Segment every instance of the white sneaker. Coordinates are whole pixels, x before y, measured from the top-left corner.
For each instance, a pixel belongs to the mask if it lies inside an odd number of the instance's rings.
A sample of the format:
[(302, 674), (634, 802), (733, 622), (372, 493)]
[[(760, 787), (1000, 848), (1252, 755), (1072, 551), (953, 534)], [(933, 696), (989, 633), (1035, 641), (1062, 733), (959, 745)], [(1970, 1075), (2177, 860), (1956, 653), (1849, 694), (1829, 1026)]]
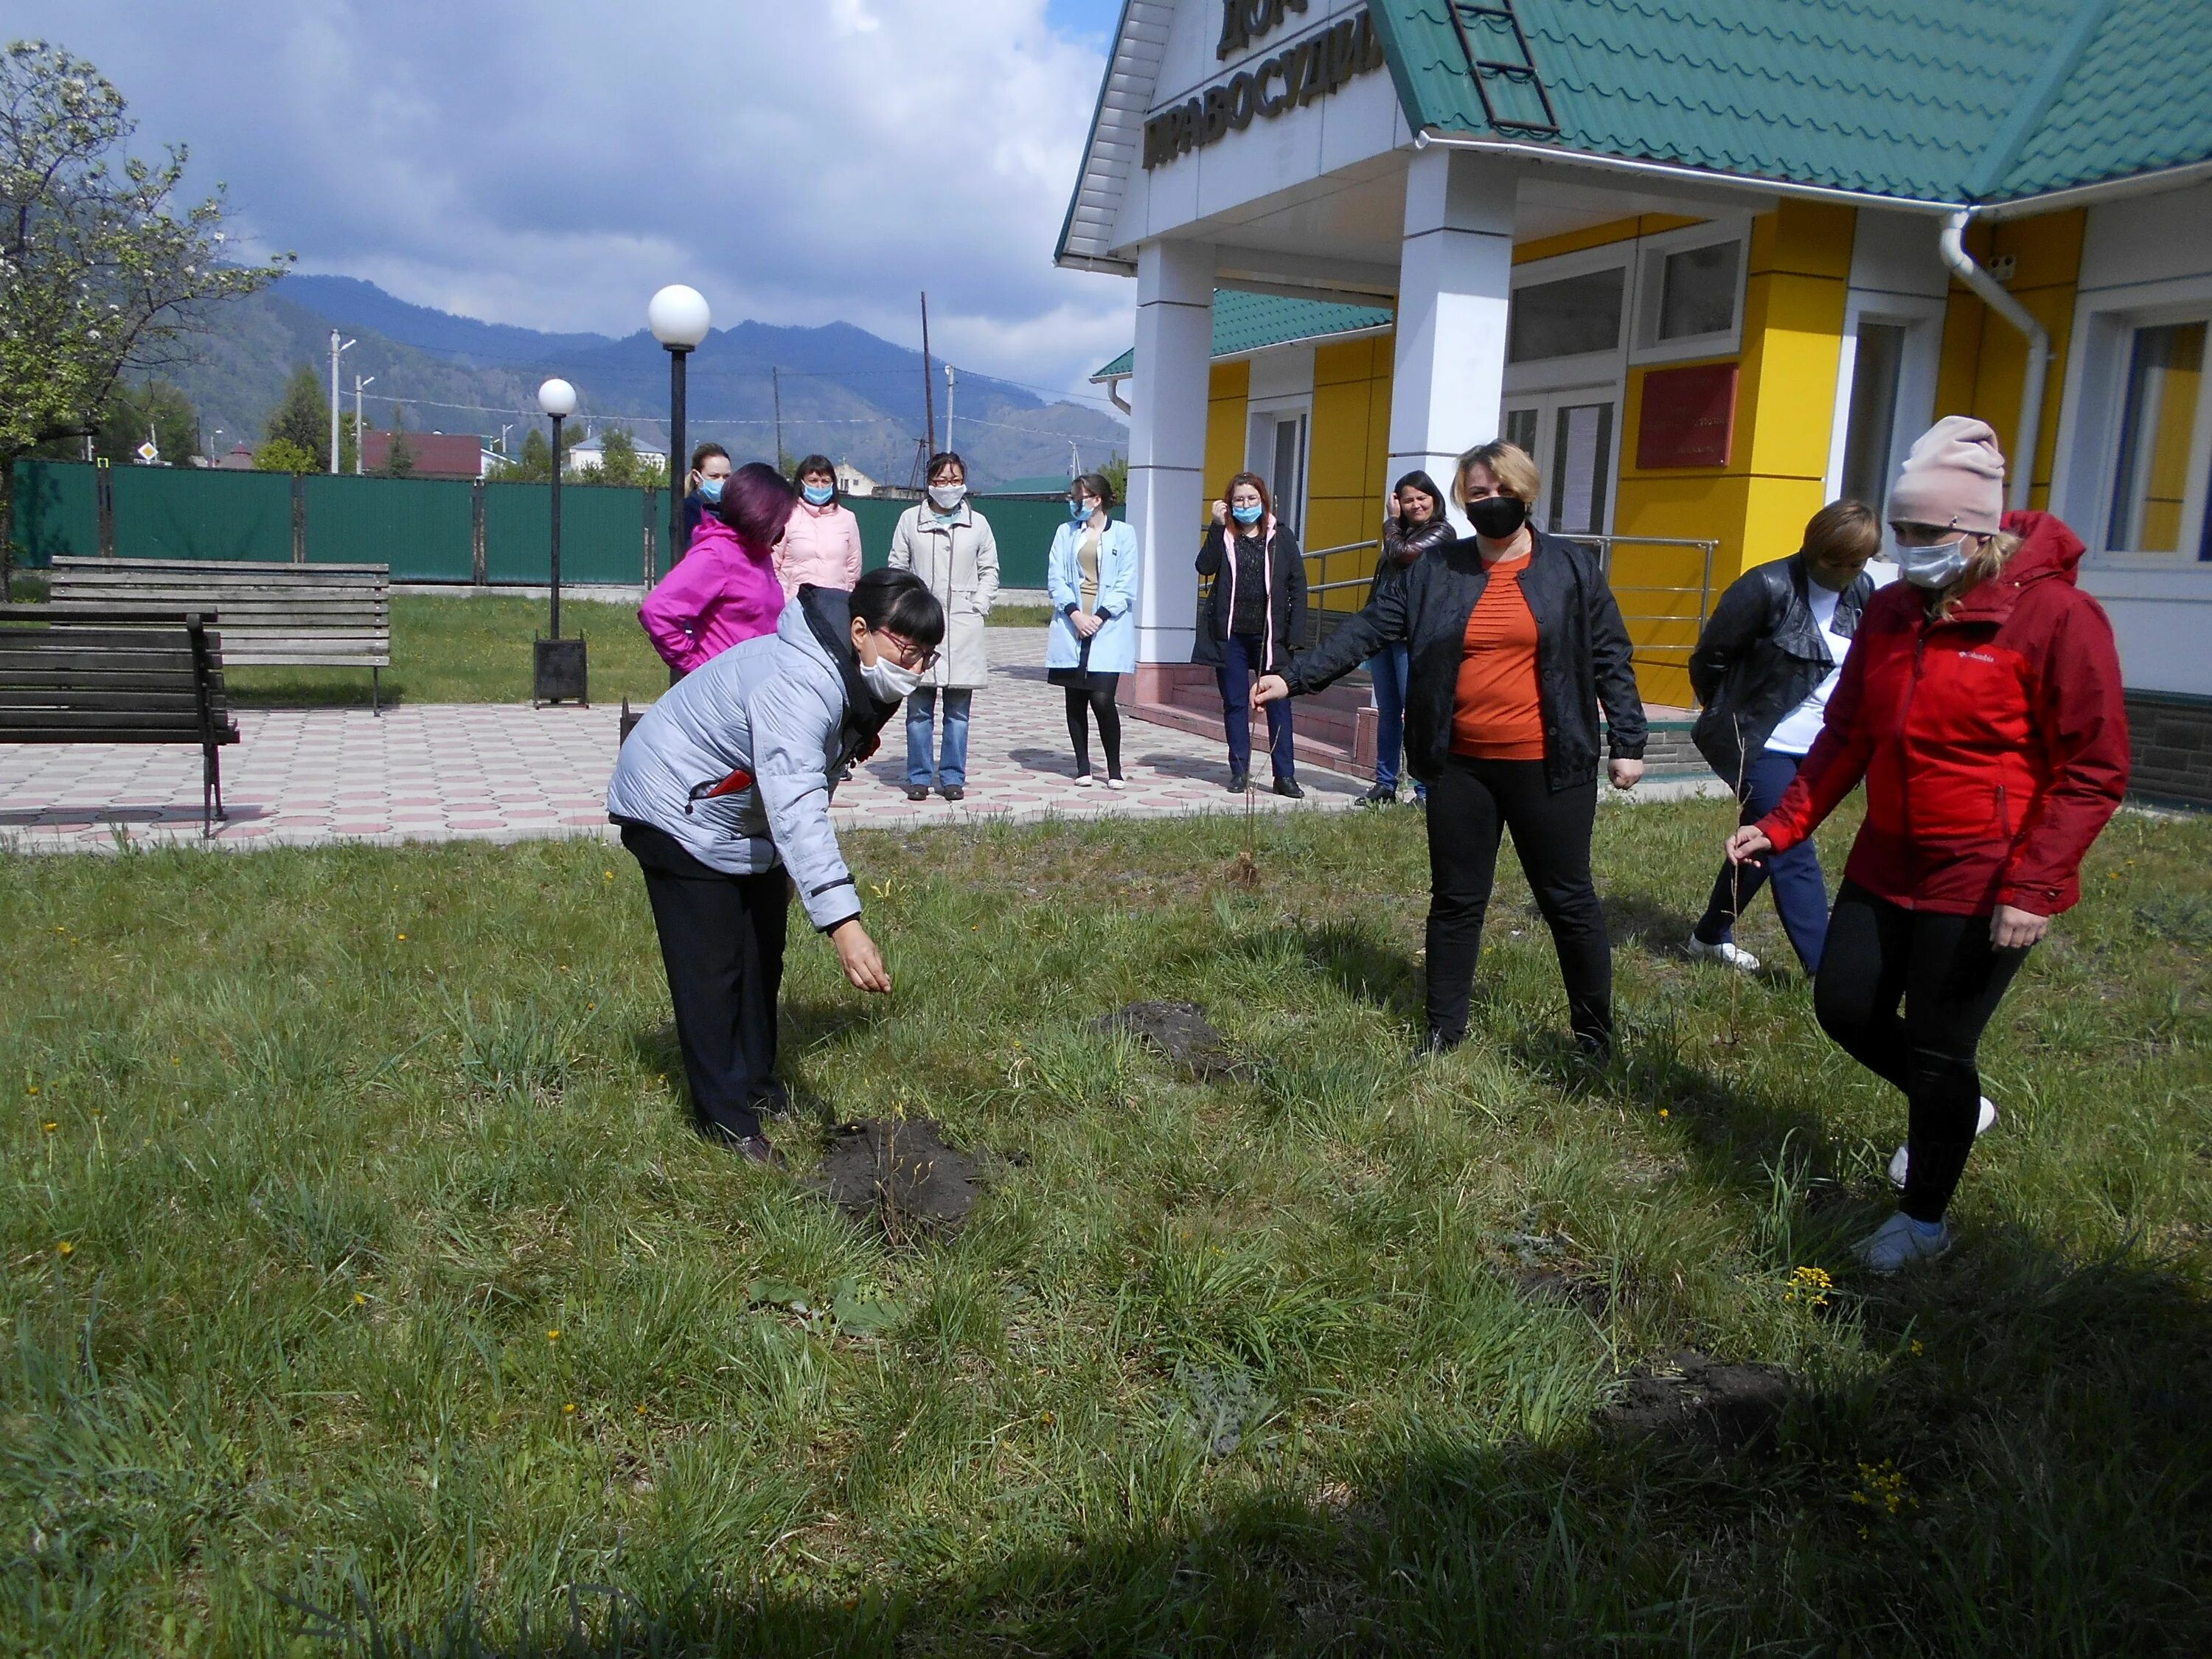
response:
[(1761, 964), (1754, 955), (1729, 941), (1715, 944), (1708, 944), (1692, 936), (1686, 951), (1692, 959), (1717, 961), (1745, 974), (1757, 973)]
[[(1888, 1176), (1893, 1185), (1901, 1189), (1905, 1184), (1909, 1170), (1909, 1146), (1900, 1144), (1888, 1166)], [(1976, 1132), (1977, 1139), (1997, 1121), (1998, 1112), (1993, 1103), (1984, 1095), (1980, 1097)]]
[(1082, 788), (1088, 788), (1093, 787), (1094, 781), (1091, 774), (1086, 772), (1075, 775), (1073, 781), (1076, 787)]
[(1125, 780), (1120, 777), (1109, 777), (1105, 781), (1105, 786), (1108, 789), (1115, 791), (1123, 791), (1127, 787)]
[(1881, 1276), (1893, 1275), (1908, 1265), (1940, 1256), (1950, 1249), (1954, 1239), (1947, 1224), (1933, 1235), (1926, 1234), (1912, 1218), (1899, 1212), (1874, 1233), (1852, 1247), (1852, 1255), (1867, 1270)]

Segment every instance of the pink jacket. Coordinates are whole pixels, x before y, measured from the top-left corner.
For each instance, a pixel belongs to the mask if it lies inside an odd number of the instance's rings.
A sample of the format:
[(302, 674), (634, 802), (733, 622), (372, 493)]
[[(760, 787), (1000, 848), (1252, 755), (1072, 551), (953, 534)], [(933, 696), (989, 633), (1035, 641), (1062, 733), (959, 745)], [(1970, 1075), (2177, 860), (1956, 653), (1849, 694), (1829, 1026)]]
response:
[(862, 548), (856, 516), (836, 502), (817, 509), (801, 500), (796, 504), (786, 527), (784, 539), (775, 554), (775, 568), (787, 599), (794, 597), (803, 583), (850, 591), (857, 583), (862, 570)]
[(711, 513), (702, 514), (688, 553), (647, 597), (639, 617), (656, 651), (671, 666), (688, 674), (735, 645), (775, 630), (786, 601), (769, 558), (751, 552), (721, 520)]

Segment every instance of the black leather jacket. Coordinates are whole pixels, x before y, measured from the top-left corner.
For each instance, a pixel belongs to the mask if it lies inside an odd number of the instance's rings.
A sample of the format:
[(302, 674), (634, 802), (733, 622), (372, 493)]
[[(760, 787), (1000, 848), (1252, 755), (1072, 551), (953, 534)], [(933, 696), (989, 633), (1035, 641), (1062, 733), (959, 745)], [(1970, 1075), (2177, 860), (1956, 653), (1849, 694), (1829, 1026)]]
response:
[[(1537, 663), (1540, 701), (1544, 720), (1546, 782), (1554, 792), (1594, 781), (1599, 770), (1599, 705), (1603, 704), (1613, 758), (1642, 758), (1646, 741), (1646, 720), (1632, 670), (1631, 643), (1613, 594), (1592, 555), (1583, 545), (1537, 531), (1534, 552), (1519, 583), (1538, 628)], [(1449, 753), (1453, 711), (1469, 617), (1489, 580), (1474, 538), (1458, 538), (1419, 559), (1315, 650), (1297, 658), (1285, 678), (1293, 693), (1318, 691), (1389, 645), (1402, 641), (1410, 646), (1406, 737), (1407, 767), (1418, 780), (1433, 783)]]
[(1397, 581), (1424, 554), (1449, 544), (1457, 538), (1448, 522), (1441, 518), (1409, 529), (1395, 515), (1384, 520), (1377, 566), (1370, 585), (1370, 605), (1383, 585)]
[[(1837, 665), (1810, 609), (1805, 555), (1802, 552), (1748, 570), (1728, 588), (1703, 629), (1688, 665), (1690, 682), (1703, 708), (1692, 735), (1698, 749), (1717, 775), (1735, 784), (1761, 752), (1777, 725), (1820, 685)], [(1832, 627), (1838, 635), (1852, 637), (1875, 585), (1863, 572), (1839, 597)]]

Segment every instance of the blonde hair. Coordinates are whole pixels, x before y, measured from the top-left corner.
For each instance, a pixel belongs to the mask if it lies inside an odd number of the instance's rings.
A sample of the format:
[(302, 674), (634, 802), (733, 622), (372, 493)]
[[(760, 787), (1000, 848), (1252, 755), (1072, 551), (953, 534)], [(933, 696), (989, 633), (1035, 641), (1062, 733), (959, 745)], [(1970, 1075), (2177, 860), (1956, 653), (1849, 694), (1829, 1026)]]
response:
[(1966, 570), (1937, 596), (1931, 609), (1933, 616), (1939, 620), (1948, 617), (1959, 601), (1978, 583), (1998, 575), (2023, 545), (2023, 537), (2002, 531), (1984, 534), (1981, 546), (1970, 558)]
[(1464, 510), (1468, 503), (1466, 476), (1472, 465), (1481, 465), (1492, 472), (1502, 491), (1533, 507), (1540, 495), (1541, 476), (1535, 461), (1522, 448), (1509, 441), (1499, 440), (1479, 444), (1465, 451), (1457, 459), (1451, 491), (1455, 503)]

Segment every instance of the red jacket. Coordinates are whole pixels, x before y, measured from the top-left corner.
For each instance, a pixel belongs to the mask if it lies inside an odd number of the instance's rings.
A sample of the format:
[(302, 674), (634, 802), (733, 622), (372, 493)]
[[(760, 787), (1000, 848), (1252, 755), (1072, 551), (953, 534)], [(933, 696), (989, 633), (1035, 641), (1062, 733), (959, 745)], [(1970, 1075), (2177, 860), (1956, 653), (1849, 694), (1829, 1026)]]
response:
[(1997, 577), (1976, 585), (1942, 621), (1929, 621), (1921, 590), (1900, 580), (1868, 602), (1822, 731), (1779, 805), (1759, 824), (1779, 852), (1803, 842), (1863, 777), (1867, 784), (1867, 817), (1849, 857), (1845, 877), (1893, 903), (1946, 914), (1986, 915), (2001, 903), (2049, 916), (2079, 902), (2078, 864), (2125, 794), (2130, 749), (2112, 629), (2100, 605), (2074, 584), (2083, 544), (2061, 520), (2043, 513), (2008, 514), (2002, 524), (2025, 543)]

